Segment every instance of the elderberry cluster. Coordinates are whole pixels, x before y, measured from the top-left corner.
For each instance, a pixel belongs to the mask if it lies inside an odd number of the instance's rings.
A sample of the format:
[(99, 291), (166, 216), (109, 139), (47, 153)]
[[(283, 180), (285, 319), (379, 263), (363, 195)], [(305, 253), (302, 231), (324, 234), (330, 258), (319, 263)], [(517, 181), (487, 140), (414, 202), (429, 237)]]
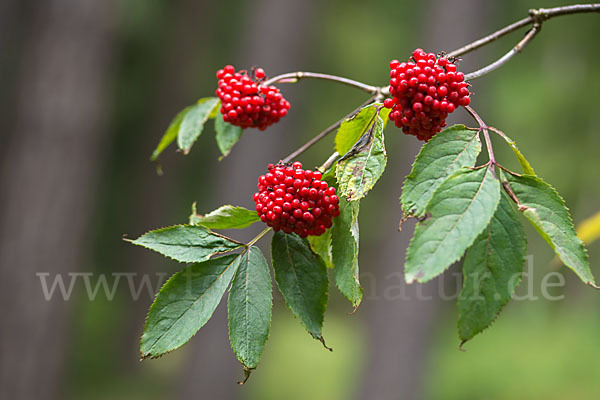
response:
[(261, 67), (253, 71), (253, 79), (244, 70), (236, 72), (234, 66), (228, 65), (218, 71), (216, 75), (219, 80), (216, 93), (221, 101), (222, 105), (220, 110), (225, 121), (243, 128), (255, 127), (263, 130), (270, 125), (277, 122), (286, 115), (290, 107), (290, 103), (284, 98), (276, 86), (261, 86), (260, 81), (266, 76), (264, 71)]
[(446, 125), (445, 118), (459, 106), (467, 106), (470, 102), (469, 84), (464, 81), (464, 74), (457, 71), (457, 66), (444, 57), (438, 57), (433, 53), (427, 53), (421, 49), (415, 49), (411, 61), (402, 63), (397, 60), (390, 61), (390, 94), (394, 97), (384, 100), (385, 108), (392, 108), (389, 117), (404, 133), (413, 135), (421, 140), (428, 141)]
[(256, 211), (263, 222), (272, 227), (276, 231), (280, 230), (288, 234), (295, 233), (303, 237), (310, 235), (319, 236), (332, 226), (332, 218), (339, 216), (339, 200), (334, 187), (329, 187), (325, 181), (321, 181), (322, 174), (317, 171), (303, 170), (301, 162), (295, 162), (290, 165), (268, 165), (268, 172), (258, 178), (258, 192), (254, 194), (253, 198), (256, 203)]

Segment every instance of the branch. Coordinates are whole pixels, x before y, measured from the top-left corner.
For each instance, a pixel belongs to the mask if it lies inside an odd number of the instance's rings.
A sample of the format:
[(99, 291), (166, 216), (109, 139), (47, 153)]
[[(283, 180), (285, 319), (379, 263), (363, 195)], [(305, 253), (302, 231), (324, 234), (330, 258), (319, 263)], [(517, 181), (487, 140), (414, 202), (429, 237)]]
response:
[(529, 16), (497, 31), (485, 37), (464, 46), (447, 54), (447, 57), (456, 57), (470, 52), (494, 41), (504, 36), (525, 26), (536, 23), (540, 25), (545, 21), (554, 17), (573, 14), (582, 13), (600, 12), (600, 3), (586, 4), (573, 5), (544, 9), (533, 9), (529, 11)]
[(481, 69), (465, 75), (465, 80), (472, 80), (483, 76), (507, 63), (511, 58), (520, 53), (523, 49), (537, 34), (541, 29), (543, 22), (551, 18), (559, 16), (580, 13), (600, 12), (600, 4), (584, 4), (582, 5), (576, 5), (559, 7), (547, 9), (533, 9), (529, 10), (529, 17), (516, 22), (494, 33), (450, 53), (446, 56), (453, 57), (467, 53), (494, 41), (501, 37), (526, 25), (533, 24), (533, 26), (521, 40), (507, 53), (499, 59), (491, 64)]
[[(558, 16), (582, 13), (600, 12), (600, 3), (593, 4), (579, 4), (545, 9), (543, 8), (529, 10), (529, 16), (503, 28), (485, 37), (464, 46), (447, 54), (448, 58), (456, 57), (473, 51), (525, 26), (533, 25), (523, 38), (507, 53), (495, 62), (483, 68), (465, 75), (465, 80), (471, 80), (481, 77), (505, 64), (513, 57), (521, 52), (524, 48), (540, 31), (543, 23), (547, 20)], [(378, 87), (335, 75), (299, 71), (279, 75), (265, 81), (261, 84), (265, 86), (277, 83), (295, 83), (304, 78), (328, 80), (336, 82), (360, 89), (372, 95), (369, 100), (320, 133), (304, 145), (281, 161), (287, 163), (301, 154), (334, 130), (347, 118), (359, 111), (363, 107), (375, 101), (380, 101), (385, 95), (389, 95), (389, 86)], [(472, 115), (479, 124), (484, 135), (491, 164), (496, 164), (488, 128), (482, 120), (472, 108), (466, 106), (467, 111)], [(339, 156), (334, 153), (324, 165), (331, 165)]]
[(282, 160), (282, 163), (287, 163), (294, 159), (312, 146), (331, 132), (335, 130), (343, 121), (352, 116), (358, 112), (364, 107), (370, 104), (375, 100), (376, 96), (371, 96), (368, 100), (352, 111), (330, 126), (317, 135), (312, 139), (288, 156)]
[(382, 89), (376, 86), (369, 85), (361, 82), (338, 76), (328, 74), (298, 71), (279, 75), (265, 81), (260, 85), (267, 86), (276, 83), (295, 83), (304, 78), (328, 80), (340, 83), (363, 90), (364, 91), (373, 95), (380, 94)]

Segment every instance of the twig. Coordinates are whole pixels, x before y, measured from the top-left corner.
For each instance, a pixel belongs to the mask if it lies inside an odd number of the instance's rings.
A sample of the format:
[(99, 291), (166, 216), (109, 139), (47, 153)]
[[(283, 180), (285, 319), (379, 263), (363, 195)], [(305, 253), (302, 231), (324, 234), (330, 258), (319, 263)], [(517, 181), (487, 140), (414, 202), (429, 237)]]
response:
[(358, 81), (334, 75), (328, 74), (298, 71), (279, 75), (264, 81), (261, 85), (267, 86), (276, 83), (295, 83), (304, 78), (327, 80), (337, 82), (360, 89), (373, 95), (380, 94), (382, 89), (376, 86), (369, 85)]
[(336, 122), (324, 130), (313, 138), (308, 142), (295, 151), (282, 160), (284, 164), (289, 162), (308, 149), (331, 132), (335, 130), (343, 121), (352, 116), (358, 112), (364, 107), (370, 104), (374, 101), (376, 96), (371, 96), (368, 100)]
[(447, 54), (447, 57), (456, 57), (470, 52), (494, 41), (510, 33), (528, 25), (536, 23), (540, 24), (546, 20), (559, 16), (580, 13), (600, 12), (600, 3), (593, 4), (582, 4), (565, 6), (546, 9), (543, 8), (530, 10), (530, 15), (527, 17), (503, 28), (485, 37), (464, 46)]
[(331, 154), (331, 155), (321, 166), (316, 169), (322, 173), (323, 173), (327, 172), (340, 156), (340, 154), (336, 151)]
[(466, 80), (472, 80), (481, 77), (494, 70), (500, 67), (509, 61), (513, 57), (521, 52), (526, 45), (530, 42), (541, 29), (541, 24), (536, 24), (528, 32), (518, 44), (514, 46), (511, 50), (499, 59), (491, 64), (485, 67), (473, 72), (466, 74), (464, 78)]
[[(465, 80), (471, 80), (483, 76), (507, 63), (511, 58), (520, 53), (523, 49), (539, 32), (544, 21), (558, 16), (582, 13), (600, 12), (600, 3), (592, 4), (579, 4), (545, 9), (543, 8), (529, 10), (529, 16), (503, 28), (485, 37), (464, 46), (447, 54), (448, 58), (456, 57), (473, 51), (523, 27), (533, 24), (533, 26), (527, 33), (509, 52), (493, 63), (476, 71), (465, 75)], [(300, 148), (282, 160), (285, 164), (290, 161), (308, 149), (339, 126), (343, 120), (349, 117), (366, 105), (375, 100), (381, 100), (384, 96), (389, 95), (389, 86), (377, 87), (357, 81), (333, 75), (327, 74), (298, 71), (279, 75), (264, 81), (261, 85), (270, 85), (276, 83), (295, 83), (304, 78), (328, 80), (337, 82), (366, 91), (373, 95), (370, 99), (358, 108), (320, 133)], [(483, 132), (491, 163), (496, 164), (488, 129), (485, 124), (472, 108), (466, 106), (467, 111), (478, 121)], [(331, 166), (339, 156), (334, 153), (323, 166)]]
[(484, 122), (478, 114), (469, 106), (465, 106), (465, 108), (472, 117), (476, 120), (483, 132), (489, 157), (490, 163), (497, 165), (495, 158), (491, 141), (487, 125)]
[[(465, 75), (465, 80), (470, 80), (478, 78), (500, 67), (521, 51), (535, 36), (541, 29), (542, 23), (552, 18), (565, 15), (584, 13), (600, 12), (600, 3), (580, 4), (549, 8), (529, 9), (529, 16), (505, 27), (487, 36), (446, 54), (449, 59), (471, 52), (525, 26), (533, 24), (532, 28), (519, 43), (503, 56), (492, 64), (473, 72)], [(376, 87), (354, 80), (334, 75), (328, 74), (298, 71), (279, 75), (264, 81), (261, 85), (270, 85), (276, 83), (295, 83), (304, 78), (328, 80), (337, 82), (360, 89), (373, 95), (380, 99), (384, 96), (389, 95), (389, 86)]]

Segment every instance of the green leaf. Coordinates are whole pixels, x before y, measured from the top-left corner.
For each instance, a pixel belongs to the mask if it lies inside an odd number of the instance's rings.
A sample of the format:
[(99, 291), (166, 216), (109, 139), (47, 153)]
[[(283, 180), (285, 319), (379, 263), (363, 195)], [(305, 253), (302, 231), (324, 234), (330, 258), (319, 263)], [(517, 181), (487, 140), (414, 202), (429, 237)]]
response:
[(459, 338), (465, 342), (484, 330), (494, 321), (498, 314), (510, 299), (520, 281), (527, 248), (526, 236), (519, 218), (515, 205), (506, 194), (502, 193), (499, 205), (489, 225), (479, 236), (467, 251), (463, 265), (463, 287), (458, 301), (459, 316), (458, 320)]
[(227, 156), (230, 152), (232, 148), (239, 140), (244, 130), (241, 127), (233, 125), (225, 121), (224, 121), (222, 117), (219, 117), (215, 119), (214, 127), (215, 125), (216, 139), (217, 145), (222, 155), (219, 159), (220, 160)]
[(360, 199), (366, 195), (368, 191), (372, 189), (383, 173), (387, 160), (387, 156), (384, 145), (384, 137), (383, 133), (384, 125), (381, 117), (377, 117), (369, 130), (364, 134), (356, 145), (338, 161), (336, 168), (336, 174), (341, 196), (346, 196), (348, 201), (355, 201)]
[(201, 98), (196, 105), (190, 107), (190, 109), (184, 117), (181, 123), (177, 138), (178, 147), (183, 150), (184, 154), (188, 154), (192, 146), (202, 132), (205, 124), (213, 110), (217, 108), (219, 101), (217, 97)]
[(201, 225), (210, 229), (242, 229), (247, 227), (260, 220), (256, 212), (239, 206), (225, 205), (207, 214), (203, 215), (197, 214), (195, 202), (192, 207), (192, 213), (189, 218), (189, 223), (193, 225)]
[(488, 224), (497, 208), (500, 198), (500, 185), (498, 180), (495, 176), (493, 166), (489, 166), (474, 170), (464, 168), (457, 171), (438, 187), (427, 207), (425, 218), (417, 224), (414, 235), (407, 250), (405, 269), (405, 278), (408, 283), (429, 281), (441, 273), (462, 256)]
[(562, 262), (574, 272), (586, 284), (596, 285), (591, 271), (586, 251), (581, 241), (577, 236), (568, 210), (563, 200), (554, 188), (536, 176), (528, 175), (506, 174), (509, 183), (520, 204), (519, 208), (543, 238), (548, 242)]
[(181, 123), (186, 115), (190, 110), (193, 106), (188, 106), (178, 113), (174, 119), (171, 122), (156, 148), (153, 152), (150, 159), (152, 161), (156, 161), (159, 156), (177, 137), (180, 127)]
[(206, 260), (215, 254), (226, 253), (242, 246), (240, 243), (235, 242), (228, 238), (210, 231), (205, 227), (197, 225), (178, 225), (167, 227), (148, 232), (134, 240), (128, 240), (133, 244), (153, 250), (168, 257), (180, 262), (201, 262)]
[(333, 268), (332, 259), (332, 229), (327, 229), (324, 234), (317, 236), (308, 236), (308, 239), (311, 249), (323, 259), (327, 268)]
[(154, 358), (181, 347), (209, 320), (220, 301), (235, 272), (240, 255), (232, 254), (191, 265), (171, 277), (161, 289), (149, 311), (140, 345), (142, 358), (150, 357)]
[(232, 283), (228, 299), (229, 337), (231, 345), (236, 356), (246, 370), (254, 369), (258, 365), (259, 359), (269, 335), (271, 317), (272, 313), (272, 292), (271, 277), (268, 265), (261, 251), (256, 247), (251, 247), (237, 261), (237, 271)]
[(348, 202), (342, 197), (340, 200), (340, 215), (334, 219), (333, 227), (331, 228), (332, 234), (332, 258), (335, 271), (335, 278), (336, 284), (341, 293), (352, 303), (355, 309), (359, 306), (362, 300), (363, 290), (360, 285), (359, 278), (358, 251), (359, 253), (359, 228), (358, 224), (359, 202)]
[[(335, 148), (339, 154), (344, 155), (352, 148), (359, 138), (363, 136), (375, 122), (377, 114), (377, 109), (381, 107), (381, 103), (374, 103), (364, 107), (355, 115), (343, 121), (340, 126), (336, 134), (335, 143)], [(383, 107), (378, 114), (382, 119), (385, 127), (388, 120), (387, 116), (391, 110)]]
[(477, 131), (467, 129), (464, 125), (455, 125), (437, 134), (422, 147), (413, 165), (411, 173), (407, 177), (403, 185), (401, 199), (402, 209), (405, 216), (422, 216), (428, 203), (436, 190), (449, 176), (462, 167), (473, 167), (481, 150), (481, 143)]
[[(531, 175), (536, 175), (533, 169), (530, 164), (520, 151), (516, 145), (515, 141), (511, 139), (503, 133), (499, 135), (508, 143), (516, 156), (519, 162), (524, 173)], [(495, 128), (494, 131), (499, 132)]]
[(328, 279), (326, 267), (321, 258), (310, 249), (308, 241), (294, 234), (287, 234), (280, 232), (276, 232), (273, 237), (272, 244), (272, 261), (275, 274), (275, 279), (288, 307), (301, 321), (312, 336), (317, 339), (322, 340), (322, 325), (328, 297)]

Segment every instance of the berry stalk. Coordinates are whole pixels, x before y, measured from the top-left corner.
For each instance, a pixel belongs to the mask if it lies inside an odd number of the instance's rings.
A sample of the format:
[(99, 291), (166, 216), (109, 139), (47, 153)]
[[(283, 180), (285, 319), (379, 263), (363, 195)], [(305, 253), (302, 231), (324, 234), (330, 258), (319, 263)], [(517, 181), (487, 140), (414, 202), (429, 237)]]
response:
[(493, 148), (487, 125), (484, 122), (478, 114), (469, 106), (464, 107), (467, 111), (476, 121), (480, 127), (483, 132), (489, 157), (489, 161), (491, 164), (498, 165), (495, 159), (495, 154), (494, 156)]

